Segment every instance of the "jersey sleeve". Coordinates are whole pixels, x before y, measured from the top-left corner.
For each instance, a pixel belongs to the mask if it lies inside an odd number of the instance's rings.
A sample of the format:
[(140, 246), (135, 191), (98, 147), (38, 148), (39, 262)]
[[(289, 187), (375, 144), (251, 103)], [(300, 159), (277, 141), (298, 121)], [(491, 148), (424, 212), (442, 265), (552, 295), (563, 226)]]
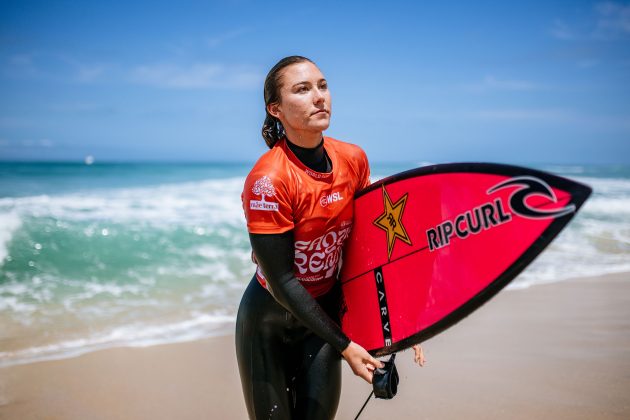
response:
[(361, 175), (359, 186), (359, 190), (363, 189), (371, 184), (370, 175), (370, 168), (366, 153), (361, 149), (360, 171)]
[(351, 154), (351, 161), (353, 164), (355, 173), (357, 174), (357, 192), (365, 188), (371, 184), (370, 177), (370, 169), (368, 159), (366, 154), (363, 149), (356, 145), (352, 145)]
[(294, 228), (293, 215), (290, 192), (286, 182), (276, 175), (273, 171), (253, 170), (246, 179), (243, 192), (241, 196), (249, 233), (268, 234), (274, 234), (283, 233)]

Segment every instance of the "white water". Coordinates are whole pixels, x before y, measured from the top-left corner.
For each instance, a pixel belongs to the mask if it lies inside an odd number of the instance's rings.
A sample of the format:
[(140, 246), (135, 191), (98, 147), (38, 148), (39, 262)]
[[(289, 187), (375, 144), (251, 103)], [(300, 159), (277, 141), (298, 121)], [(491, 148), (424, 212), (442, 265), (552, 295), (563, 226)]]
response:
[[(114, 188), (71, 193), (0, 198), (0, 366), (71, 356), (112, 346), (142, 346), (195, 339), (228, 332), (234, 320), (239, 298), (253, 271), (240, 198), (244, 177), (229, 178), (130, 188)], [(509, 287), (519, 289), (579, 277), (630, 271), (630, 180), (626, 178), (599, 178), (582, 176), (582, 167), (571, 168), (574, 178), (593, 187), (594, 193), (573, 221), (535, 261)]]

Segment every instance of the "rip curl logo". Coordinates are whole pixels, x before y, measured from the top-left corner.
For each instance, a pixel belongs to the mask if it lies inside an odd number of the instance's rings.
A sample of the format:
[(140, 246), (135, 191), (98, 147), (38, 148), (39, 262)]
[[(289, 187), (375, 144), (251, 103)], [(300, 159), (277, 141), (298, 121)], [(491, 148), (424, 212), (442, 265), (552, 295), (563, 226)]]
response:
[(269, 202), (265, 200), (265, 197), (272, 197), (276, 195), (275, 189), (271, 180), (268, 176), (264, 176), (255, 182), (252, 188), (252, 193), (261, 196), (261, 200), (250, 200), (250, 210), (275, 211), (279, 211), (279, 204), (275, 202)]
[(523, 217), (532, 219), (551, 218), (557, 218), (572, 213), (576, 212), (576, 206), (572, 204), (559, 209), (546, 210), (531, 207), (527, 202), (528, 197), (536, 195), (549, 199), (552, 203), (557, 203), (558, 200), (555, 194), (548, 184), (537, 178), (530, 176), (518, 176), (502, 182), (489, 189), (486, 193), (490, 194), (506, 187), (515, 186), (519, 187), (510, 195), (509, 204), (511, 209), (517, 214)]
[(320, 199), (320, 204), (322, 207), (326, 207), (330, 204), (343, 200), (343, 198), (340, 192), (333, 192), (335, 193), (327, 194), (323, 195)]
[(500, 190), (510, 187), (517, 187), (511, 194), (508, 200), (509, 212), (505, 209), (501, 198), (497, 198), (458, 215), (454, 219), (445, 221), (426, 231), (428, 245), (430, 251), (450, 245), (451, 238), (454, 236), (463, 240), (470, 235), (475, 235), (481, 232), (512, 221), (512, 213), (528, 219), (540, 219), (557, 218), (576, 212), (576, 206), (572, 204), (559, 208), (547, 210), (539, 207), (532, 207), (528, 202), (529, 197), (537, 196), (545, 198), (552, 203), (557, 203), (558, 199), (549, 185), (541, 179), (531, 176), (518, 176), (503, 181), (488, 189), (486, 193), (490, 195)]

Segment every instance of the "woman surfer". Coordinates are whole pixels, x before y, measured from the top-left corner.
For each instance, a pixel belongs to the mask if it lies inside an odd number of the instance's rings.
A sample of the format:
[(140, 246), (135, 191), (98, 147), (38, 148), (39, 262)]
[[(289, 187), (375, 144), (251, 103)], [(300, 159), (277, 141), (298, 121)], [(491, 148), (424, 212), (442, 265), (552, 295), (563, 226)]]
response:
[(317, 66), (306, 57), (290, 56), (279, 61), (267, 75), (264, 86), (266, 114), (262, 135), (270, 149), (257, 161), (246, 180), (242, 197), (249, 234), (257, 269), (241, 300), (236, 323), (236, 349), (240, 375), (249, 417), (253, 419), (273, 418), (332, 419), (338, 406), (341, 385), (340, 354), (356, 374), (371, 383), (374, 369), (383, 365), (359, 345), (348, 339), (339, 327), (340, 287), (337, 278), (341, 248), (352, 227), (352, 198), (355, 192), (369, 185), (369, 168), (366, 155), (360, 147), (322, 136), (330, 123), (331, 99), (326, 80)]

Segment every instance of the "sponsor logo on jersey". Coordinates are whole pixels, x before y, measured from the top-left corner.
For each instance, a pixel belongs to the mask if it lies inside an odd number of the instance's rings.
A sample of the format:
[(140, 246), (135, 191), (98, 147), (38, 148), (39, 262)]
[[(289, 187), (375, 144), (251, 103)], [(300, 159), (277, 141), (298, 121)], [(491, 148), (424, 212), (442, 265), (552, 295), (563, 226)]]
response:
[(331, 175), (331, 173), (322, 173), (316, 172), (308, 168), (305, 169), (306, 174), (314, 178), (318, 179), (322, 179), (329, 178)]
[(340, 201), (344, 199), (341, 194), (341, 192), (334, 192), (332, 193), (323, 195), (320, 199), (320, 204), (322, 207), (326, 207), (330, 204)]
[(273, 197), (276, 195), (276, 191), (271, 180), (268, 176), (264, 176), (255, 182), (252, 188), (252, 193), (261, 196), (261, 200), (250, 200), (250, 210), (275, 211), (279, 211), (279, 203), (271, 201), (266, 201), (264, 197)]
[(296, 270), (296, 276), (302, 281), (316, 281), (320, 279), (327, 279), (333, 276), (337, 270), (343, 244), (351, 232), (352, 225), (348, 224), (346, 227), (336, 230), (332, 230), (319, 237), (309, 241), (295, 241), (295, 258), (294, 262)]

